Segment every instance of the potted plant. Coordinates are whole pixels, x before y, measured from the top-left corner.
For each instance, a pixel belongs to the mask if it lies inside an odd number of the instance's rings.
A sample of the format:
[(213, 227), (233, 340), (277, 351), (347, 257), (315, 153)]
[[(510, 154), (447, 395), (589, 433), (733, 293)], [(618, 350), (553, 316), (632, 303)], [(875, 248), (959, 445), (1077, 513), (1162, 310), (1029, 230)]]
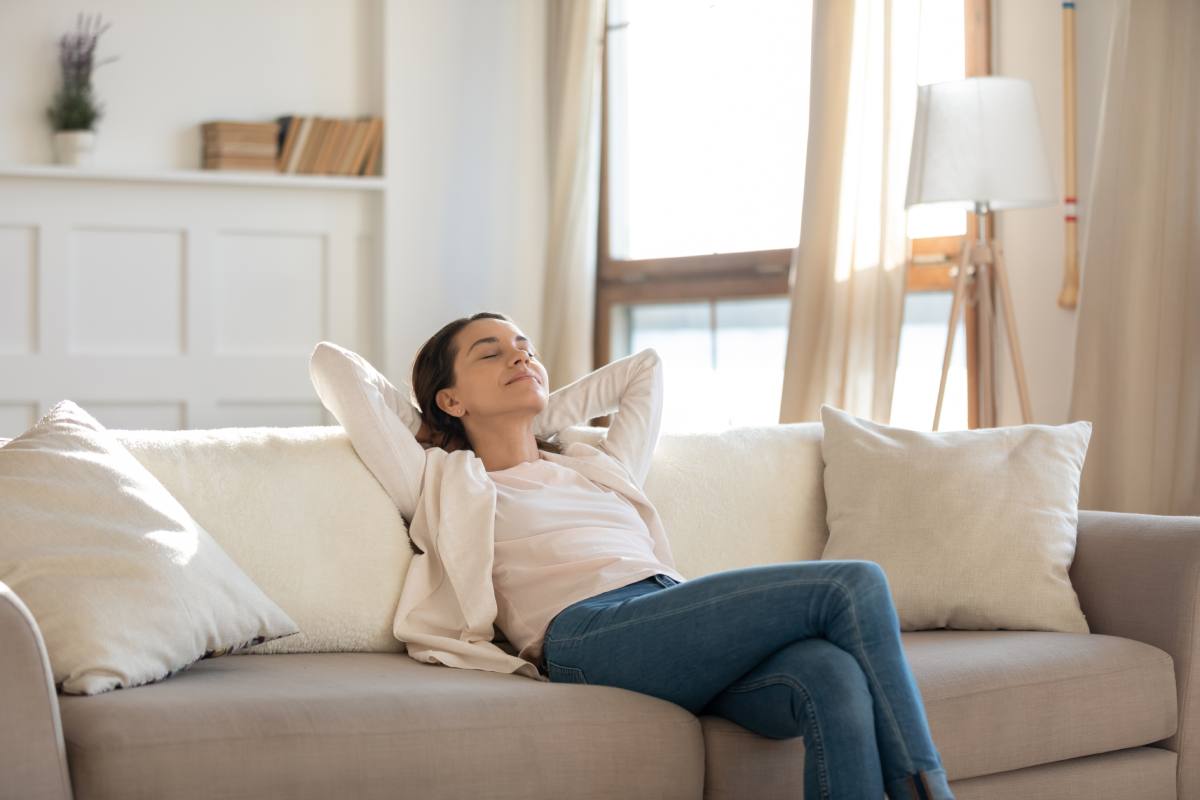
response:
[(94, 69), (116, 59), (111, 58), (101, 62), (94, 62), (97, 40), (111, 25), (101, 24), (100, 16), (89, 17), (81, 13), (78, 17), (75, 32), (62, 35), (59, 41), (59, 60), (62, 76), (62, 83), (47, 111), (54, 133), (54, 149), (57, 162), (62, 164), (83, 165), (91, 163), (95, 145), (95, 127), (103, 112), (102, 106), (94, 96), (91, 77)]

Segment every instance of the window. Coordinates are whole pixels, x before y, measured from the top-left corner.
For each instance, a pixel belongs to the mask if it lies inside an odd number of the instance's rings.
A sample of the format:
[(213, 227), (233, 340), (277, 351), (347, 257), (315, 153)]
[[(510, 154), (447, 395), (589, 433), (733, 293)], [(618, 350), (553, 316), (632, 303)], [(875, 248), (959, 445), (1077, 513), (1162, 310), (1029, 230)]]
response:
[(791, 0), (655, 0), (651, 2), (610, 2), (608, 109), (609, 245), (612, 257), (625, 261), (794, 248), (798, 237), (803, 182), (809, 82), (811, 2)]
[[(596, 302), (595, 364), (601, 364), (651, 345), (664, 357), (666, 392), (663, 431), (703, 430), (777, 422), (788, 324), (788, 271), (799, 233), (809, 106), (812, 0), (609, 0), (602, 84), (601, 194)], [(928, 429), (936, 399), (955, 266), (965, 237), (975, 235), (967, 213), (917, 207), (909, 211), (908, 234), (913, 241), (892, 423)], [(920, 83), (987, 73), (988, 0), (922, 0)], [(967, 406), (973, 391), (974, 316), (969, 311), (957, 338), (940, 428), (974, 425)]]
[(612, 326), (623, 352), (634, 352), (653, 346), (663, 358), (665, 394), (662, 429), (685, 431), (719, 430), (734, 426), (776, 423), (778, 417), (787, 331), (788, 300), (787, 296), (760, 298), (733, 298), (687, 302), (627, 304), (614, 305)]
[(695, 430), (777, 422), (786, 342), (788, 271), (799, 233), (807, 126), (812, 7), (810, 0), (657, 0), (653, 2), (609, 1), (604, 73), (601, 212), (597, 296), (596, 364), (653, 345), (664, 356), (667, 388), (663, 430)]

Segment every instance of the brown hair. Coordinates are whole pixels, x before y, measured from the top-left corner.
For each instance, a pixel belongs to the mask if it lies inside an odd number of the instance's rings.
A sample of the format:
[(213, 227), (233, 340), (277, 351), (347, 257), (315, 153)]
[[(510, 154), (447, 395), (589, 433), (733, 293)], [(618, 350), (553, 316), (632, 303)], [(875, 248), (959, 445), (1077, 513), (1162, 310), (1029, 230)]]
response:
[[(461, 419), (445, 412), (436, 404), (436, 395), (441, 389), (453, 386), (455, 382), (454, 363), (457, 353), (455, 335), (470, 322), (480, 319), (498, 319), (512, 322), (510, 318), (501, 313), (484, 311), (454, 320), (446, 324), (424, 343), (418, 352), (413, 363), (411, 385), (424, 422), (431, 433), (435, 445), (447, 449), (472, 449)], [(562, 454), (562, 444), (534, 437), (539, 449)]]

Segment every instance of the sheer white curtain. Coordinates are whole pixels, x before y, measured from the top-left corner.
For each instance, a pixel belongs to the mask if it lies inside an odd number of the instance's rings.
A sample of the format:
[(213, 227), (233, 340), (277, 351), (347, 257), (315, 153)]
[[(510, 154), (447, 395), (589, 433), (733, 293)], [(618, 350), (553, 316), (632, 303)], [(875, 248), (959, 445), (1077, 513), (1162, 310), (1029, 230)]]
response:
[(889, 420), (903, 311), (907, 241), (904, 202), (915, 112), (920, 0), (814, 0), (812, 86), (800, 239), (791, 266), (791, 308), (780, 416), (781, 423), (818, 419), (822, 402), (880, 422)]
[(1071, 418), (1092, 420), (1094, 427), (1082, 476), (1080, 507), (1157, 514), (1200, 515), (1200, 157), (1200, 6), (1194, 0), (1118, 0), (1110, 47), (1091, 193), (1091, 212), (1084, 236)]
[(596, 241), (598, 217), (599, 103), (601, 54), (605, 5), (603, 0), (548, 0), (547, 9), (546, 103), (548, 132), (549, 218), (541, 339), (538, 343), (551, 380), (551, 390), (571, 382), (592, 370)]

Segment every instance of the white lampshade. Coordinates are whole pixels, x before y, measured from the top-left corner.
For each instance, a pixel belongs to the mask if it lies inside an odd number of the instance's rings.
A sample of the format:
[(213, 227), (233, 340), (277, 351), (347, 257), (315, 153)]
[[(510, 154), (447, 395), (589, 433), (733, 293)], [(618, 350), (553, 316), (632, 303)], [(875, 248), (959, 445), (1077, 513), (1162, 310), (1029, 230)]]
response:
[(986, 202), (992, 209), (1043, 206), (1057, 202), (1030, 81), (1009, 77), (985, 76), (918, 86), (918, 97), (905, 207), (926, 203), (952, 204), (972, 208), (976, 202)]

